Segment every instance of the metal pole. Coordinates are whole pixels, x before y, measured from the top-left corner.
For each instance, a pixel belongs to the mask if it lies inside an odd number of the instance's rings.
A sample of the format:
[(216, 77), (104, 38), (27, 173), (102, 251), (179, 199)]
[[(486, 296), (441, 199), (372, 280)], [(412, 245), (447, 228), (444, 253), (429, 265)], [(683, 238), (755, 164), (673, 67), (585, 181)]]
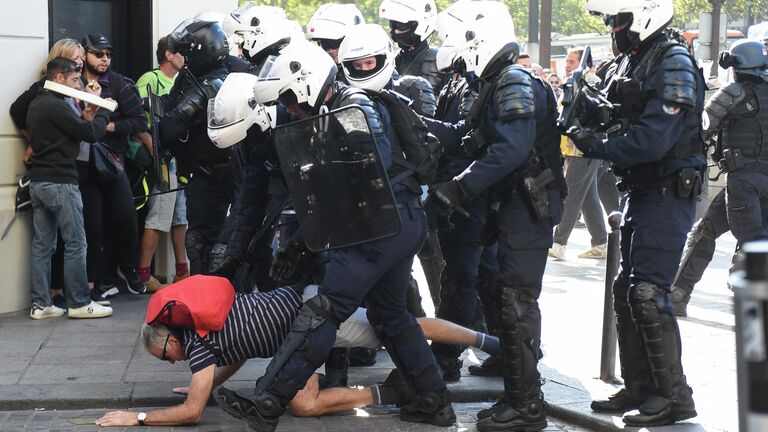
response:
[(604, 302), (602, 334), (601, 351), (600, 379), (606, 382), (616, 383), (620, 382), (615, 375), (616, 349), (617, 338), (616, 319), (613, 304), (613, 299), (612, 286), (618, 272), (620, 257), (620, 233), (619, 229), (622, 218), (622, 213), (618, 211), (614, 211), (609, 216), (608, 220), (611, 231), (608, 237)]
[(768, 430), (768, 400), (765, 396), (768, 392), (768, 329), (767, 325), (768, 309), (768, 241), (747, 242), (742, 249), (745, 256), (746, 271), (735, 272), (733, 278), (736, 326), (736, 342), (739, 430), (743, 432), (755, 432)]

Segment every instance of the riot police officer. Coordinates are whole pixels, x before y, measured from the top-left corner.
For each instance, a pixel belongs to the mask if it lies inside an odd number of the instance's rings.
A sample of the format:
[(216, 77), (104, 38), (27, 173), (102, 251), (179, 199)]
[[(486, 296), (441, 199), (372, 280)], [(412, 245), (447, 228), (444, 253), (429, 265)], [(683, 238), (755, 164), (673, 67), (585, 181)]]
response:
[(607, 99), (620, 106), (607, 126), (611, 133), (607, 140), (597, 138), (590, 129), (572, 128), (569, 133), (577, 147), (588, 157), (601, 158), (613, 162), (620, 180), (619, 188), (628, 193), (621, 230), (621, 269), (613, 285), (622, 374), (626, 387), (607, 400), (592, 402), (592, 409), (599, 412), (625, 412), (639, 408), (640, 414), (623, 416), (626, 425), (643, 427), (669, 424), (696, 416), (691, 387), (687, 385), (681, 362), (681, 339), (669, 293), (687, 233), (692, 225), (705, 162), (704, 147), (700, 134), (705, 84), (693, 58), (685, 47), (664, 31), (673, 17), (672, 0), (643, 3), (620, 0), (587, 0), (586, 11), (604, 16), (618, 50), (625, 54), (615, 71), (607, 75)]
[[(293, 186), (317, 188), (315, 193), (294, 196), (298, 212), (305, 204), (316, 210), (302, 214), (308, 222), (321, 212), (314, 206), (324, 205), (331, 214), (342, 204), (339, 197), (326, 203), (329, 184), (344, 186), (354, 184), (394, 198), (394, 203), (367, 214), (366, 206), (375, 204), (371, 199), (354, 206), (369, 217), (379, 217), (396, 212), (401, 228), (373, 241), (367, 237), (391, 222), (368, 224), (361, 217), (354, 226), (366, 227), (357, 232), (351, 224), (332, 220), (317, 220), (320, 232), (310, 233), (304, 224), (301, 231), (307, 242), (319, 238), (332, 244), (333, 236), (323, 230), (364, 236), (357, 245), (340, 246), (330, 251), (324, 277), (316, 296), (306, 300), (290, 333), (259, 382), (255, 396), (244, 396), (221, 387), (213, 397), (229, 413), (247, 420), (251, 426), (260, 430), (273, 430), (289, 401), (304, 385), (314, 370), (322, 364), (331, 349), (337, 324), (346, 319), (366, 298), (369, 320), (376, 326), (398, 367), (416, 390), (417, 401), (400, 409), (401, 420), (445, 426), (453, 424), (455, 419), (447, 391), (425, 339), (414, 318), (405, 308), (405, 293), (414, 255), (423, 242), (426, 222), (416, 194), (404, 184), (396, 183), (388, 193), (384, 180), (353, 182), (343, 175), (341, 185), (336, 178), (319, 178), (316, 169), (333, 169), (334, 164), (342, 168), (381, 166), (389, 177), (399, 172), (391, 158), (400, 151), (397, 139), (389, 133), (389, 113), (373, 103), (364, 92), (335, 81), (336, 65), (322, 49), (311, 43), (291, 45), (269, 61), (270, 68), (262, 72), (263, 78), (254, 87), (255, 102), (266, 103), (278, 100), (294, 118), (301, 119), (350, 105), (358, 105), (366, 117), (346, 123), (351, 129), (370, 124), (370, 133), (340, 136), (338, 140), (324, 141), (338, 118), (333, 112), (322, 119), (317, 129), (309, 128), (314, 146), (324, 142), (345, 142), (345, 147), (359, 144), (365, 153), (374, 151), (370, 146), (374, 142), (380, 152), (381, 165), (370, 165), (375, 159), (340, 161), (334, 160), (324, 164), (282, 164), (283, 173), (297, 179)], [(274, 139), (279, 140), (305, 129), (283, 129)], [(286, 246), (298, 251), (304, 249), (299, 237), (293, 244)], [(295, 151), (311, 151), (307, 146), (300, 146)], [(375, 136), (375, 141), (364, 138), (371, 133)], [(345, 196), (349, 200), (362, 198)]]
[(362, 14), (355, 4), (345, 4), (327, 3), (320, 6), (314, 13), (307, 25), (307, 36), (308, 40), (315, 42), (328, 53), (337, 65), (337, 80), (344, 82), (345, 78), (343, 70), (340, 65), (340, 61), (338, 57), (340, 46), (347, 32), (353, 27), (365, 24), (365, 20)]
[[(693, 232), (690, 238), (706, 242), (703, 247), (714, 252), (714, 239), (730, 228), (740, 247), (744, 242), (768, 238), (768, 159), (768, 96), (768, 54), (762, 41), (743, 39), (734, 43), (729, 50), (722, 53), (719, 62), (722, 68), (732, 67), (734, 82), (718, 89), (706, 105), (703, 118), (704, 140), (718, 135), (715, 157), (720, 169), (727, 173), (727, 182), (725, 190), (725, 205), (709, 209), (706, 218), (721, 220), (724, 212), (728, 222), (719, 229), (705, 230), (712, 224), (697, 224), (701, 229)], [(686, 305), (694, 286), (677, 283), (672, 292), (673, 300), (682, 306)], [(707, 260), (699, 266), (701, 273), (706, 269)], [(721, 202), (716, 197), (713, 204)]]
[(557, 108), (550, 86), (516, 63), (519, 50), (513, 33), (504, 31), (511, 26), (512, 18), (507, 10), (506, 14), (469, 14), (465, 24), (449, 32), (440, 49), (455, 49), (454, 59), (464, 74), (478, 86), (479, 94), (466, 120), (455, 125), (429, 120), (425, 120), (447, 150), (460, 144), (476, 158), (471, 165), (451, 181), (439, 185), (429, 198), (428, 205), (434, 205), (447, 215), (482, 195), (500, 203), (497, 226), (499, 240), (500, 282), (496, 298), (503, 368), (504, 396), (495, 406), (479, 413), (478, 431), (512, 430), (541, 430), (547, 425), (540, 375), (536, 367), (540, 356), (540, 333), (541, 317), (538, 303), (548, 250), (552, 242), (552, 229), (559, 221), (565, 187), (559, 150), (559, 135), (556, 130)]
[(208, 254), (221, 228), (234, 195), (234, 185), (229, 168), (229, 151), (219, 149), (213, 145), (206, 133), (206, 111), (209, 99), (215, 96), (227, 74), (225, 67), (230, 52), (226, 35), (218, 23), (206, 21), (185, 21), (170, 35), (169, 44), (172, 51), (184, 54), (187, 69), (176, 82), (168, 98), (171, 105), (158, 125), (161, 141), (170, 148), (179, 162), (179, 172), (191, 176), (186, 189), (189, 226), (186, 237), (186, 244), (191, 274), (201, 273), (207, 269)]
[(390, 35), (400, 48), (395, 60), (396, 69), (400, 75), (407, 75), (420, 76), (428, 80), (437, 94), (445, 83), (447, 77), (437, 69), (436, 62), (437, 49), (428, 46), (428, 39), (435, 29), (437, 14), (437, 8), (434, 0), (383, 0), (379, 9), (379, 17), (390, 21)]

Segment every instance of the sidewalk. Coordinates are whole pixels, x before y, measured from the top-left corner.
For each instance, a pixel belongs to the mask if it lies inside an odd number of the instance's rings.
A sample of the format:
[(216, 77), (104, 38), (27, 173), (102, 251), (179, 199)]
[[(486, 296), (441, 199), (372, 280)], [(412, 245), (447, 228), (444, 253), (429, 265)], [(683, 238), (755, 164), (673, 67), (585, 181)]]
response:
[[(185, 361), (170, 365), (144, 353), (138, 335), (148, 296), (119, 295), (113, 302), (115, 313), (112, 317), (99, 320), (72, 320), (64, 318), (35, 321), (28, 318), (27, 311), (0, 315), (0, 410), (116, 408), (157, 406), (180, 403), (184, 397), (171, 393), (173, 387), (187, 385), (191, 375)], [(591, 413), (589, 400), (613, 393), (616, 387), (598, 380), (602, 310), (604, 261), (577, 259), (576, 254), (588, 248), (586, 230), (576, 229), (570, 241), (566, 261), (549, 261), (541, 302), (543, 321), (542, 339), (545, 355), (540, 368), (547, 381), (544, 390), (552, 415), (591, 430), (620, 430), (623, 426), (619, 417)], [(730, 305), (731, 294), (725, 287), (728, 266), (735, 242), (731, 236), (719, 242), (715, 260), (694, 295), (688, 318), (680, 320), (683, 342), (683, 363), (696, 400), (699, 417), (680, 425), (653, 429), (663, 431), (737, 431), (734, 324)], [(455, 400), (461, 402), (494, 400), (502, 394), (502, 381), (496, 378), (472, 377), (465, 368), (486, 355), (469, 349), (461, 382), (449, 385)], [(376, 367), (350, 368), (350, 384), (364, 385), (383, 380), (393, 366), (384, 352), (380, 352)], [(251, 388), (266, 366), (267, 360), (250, 360), (230, 381), (230, 387)], [(426, 284), (417, 264), (415, 274), (425, 294)]]

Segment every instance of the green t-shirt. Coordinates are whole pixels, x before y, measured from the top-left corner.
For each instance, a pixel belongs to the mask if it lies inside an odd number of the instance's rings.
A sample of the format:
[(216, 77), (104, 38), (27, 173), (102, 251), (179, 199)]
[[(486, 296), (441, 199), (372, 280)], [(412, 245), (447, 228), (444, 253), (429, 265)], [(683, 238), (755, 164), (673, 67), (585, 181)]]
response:
[(148, 95), (146, 87), (150, 84), (153, 92), (157, 95), (161, 96), (169, 93), (175, 81), (175, 77), (169, 78), (163, 72), (158, 69), (154, 69), (154, 70), (147, 72), (140, 77), (136, 83), (136, 86), (142, 98), (146, 98)]

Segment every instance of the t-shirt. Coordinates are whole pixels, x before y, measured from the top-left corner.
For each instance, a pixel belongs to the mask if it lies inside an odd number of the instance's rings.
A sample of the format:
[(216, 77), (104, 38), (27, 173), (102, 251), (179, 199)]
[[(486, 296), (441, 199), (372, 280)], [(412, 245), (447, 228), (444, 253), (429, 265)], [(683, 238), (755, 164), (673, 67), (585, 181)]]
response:
[(154, 69), (143, 74), (136, 83), (137, 88), (141, 97), (145, 99), (148, 95), (147, 88), (147, 84), (150, 84), (154, 94), (161, 96), (168, 94), (173, 86), (175, 80), (175, 76), (170, 78), (158, 69)]
[(274, 355), (288, 333), (302, 303), (301, 296), (290, 288), (281, 288), (267, 293), (237, 294), (232, 308), (222, 330), (209, 333), (205, 339), (217, 353), (212, 353), (199, 339), (193, 329), (185, 329), (183, 335), (185, 351), (193, 374), (213, 364), (219, 366), (232, 365), (251, 358), (268, 358)]

